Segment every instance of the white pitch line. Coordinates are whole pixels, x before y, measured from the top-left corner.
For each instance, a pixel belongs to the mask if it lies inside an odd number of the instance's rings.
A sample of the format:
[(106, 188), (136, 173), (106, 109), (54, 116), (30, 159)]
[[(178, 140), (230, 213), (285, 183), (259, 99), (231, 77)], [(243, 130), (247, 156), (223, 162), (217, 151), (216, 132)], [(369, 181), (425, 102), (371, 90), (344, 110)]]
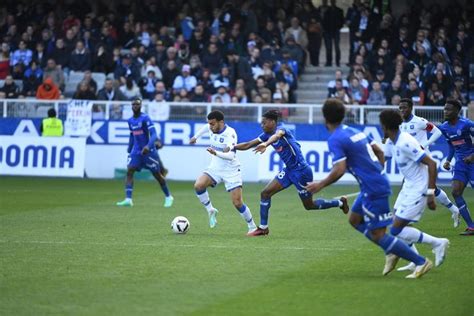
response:
[[(165, 245), (169, 246), (171, 244), (149, 243), (114, 243), (87, 242), (65, 241), (45, 241), (33, 240), (29, 241), (7, 240), (0, 240), (0, 243), (5, 244), (9, 243), (22, 244), (36, 244), (59, 245), (79, 245), (102, 246), (130, 246), (135, 247), (146, 246), (154, 247), (165, 246)], [(301, 250), (324, 251), (343, 251), (350, 250), (347, 248), (341, 248), (319, 247), (269, 247), (253, 246), (249, 245), (245, 246), (212, 245), (204, 245), (182, 244), (173, 244), (172, 247), (178, 247), (191, 248), (195, 247), (199, 248), (222, 249), (251, 249), (274, 250)]]
[(352, 193), (348, 194), (335, 197), (333, 198), (336, 199), (340, 199), (340, 198), (345, 196), (346, 197), (352, 197), (356, 196), (360, 194), (360, 192), (354, 192), (356, 193)]

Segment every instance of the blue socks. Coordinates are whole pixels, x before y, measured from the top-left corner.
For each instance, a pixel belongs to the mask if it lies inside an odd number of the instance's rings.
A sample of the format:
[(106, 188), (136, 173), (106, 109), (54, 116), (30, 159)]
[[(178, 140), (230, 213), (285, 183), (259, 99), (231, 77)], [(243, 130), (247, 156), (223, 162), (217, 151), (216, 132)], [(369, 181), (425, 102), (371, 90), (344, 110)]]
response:
[(260, 204), (260, 221), (262, 226), (267, 226), (268, 224), (268, 213), (271, 206), (271, 199), (261, 199)]
[(386, 234), (379, 240), (378, 245), (384, 250), (385, 254), (392, 253), (398, 256), (411, 262), (415, 263), (415, 265), (421, 265), (425, 263), (425, 258), (415, 253), (407, 244), (395, 237), (388, 234)]
[(459, 209), (459, 211), (464, 220), (468, 226), (469, 227), (474, 228), (474, 225), (470, 215), (470, 213), (466, 203), (462, 196), (457, 196), (459, 197), (455, 197), (455, 202)]
[(166, 183), (166, 182), (164, 184), (160, 184), (161, 188), (167, 198), (168, 196), (169, 198), (170, 194), (169, 190)]
[(132, 184), (128, 184), (128, 182), (125, 186), (125, 188), (126, 198), (130, 199), (132, 198), (133, 188), (133, 182)]
[(328, 200), (324, 199), (316, 199), (314, 202), (315, 207), (318, 209), (326, 209), (334, 207), (339, 207), (340, 205), (340, 201), (335, 199)]

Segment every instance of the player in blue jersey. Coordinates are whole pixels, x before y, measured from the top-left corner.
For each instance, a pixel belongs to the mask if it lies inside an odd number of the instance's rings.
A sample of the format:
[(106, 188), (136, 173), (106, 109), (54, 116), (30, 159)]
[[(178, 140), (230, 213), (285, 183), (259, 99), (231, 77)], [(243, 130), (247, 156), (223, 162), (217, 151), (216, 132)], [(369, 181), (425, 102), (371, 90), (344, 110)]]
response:
[(448, 100), (445, 105), (444, 110), (445, 122), (438, 127), (445, 137), (450, 147), (450, 150), (446, 161), (443, 166), (447, 170), (451, 170), (451, 161), (454, 156), (456, 159), (453, 170), (452, 189), (452, 194), (462, 216), (468, 226), (461, 235), (474, 236), (474, 225), (467, 204), (463, 197), (464, 188), (469, 184), (474, 188), (474, 148), (472, 138), (474, 135), (474, 122), (468, 119), (459, 116), (462, 106), (458, 100)]
[(312, 194), (305, 189), (305, 185), (313, 180), (313, 172), (305, 160), (301, 151), (300, 146), (291, 132), (283, 125), (277, 123), (281, 113), (275, 110), (271, 110), (263, 114), (261, 125), (264, 132), (259, 137), (248, 142), (238, 144), (228, 149), (233, 150), (246, 150), (255, 147), (253, 152), (264, 153), (267, 147), (271, 145), (279, 155), (281, 159), (285, 164), (285, 168), (270, 182), (266, 186), (261, 193), (260, 210), (260, 226), (255, 230), (247, 235), (252, 236), (259, 236), (268, 235), (269, 231), (268, 226), (268, 215), (271, 204), (271, 197), (275, 194), (287, 188), (293, 184), (296, 188), (303, 204), (306, 210), (323, 209), (334, 207), (340, 207), (346, 214), (349, 210), (346, 198), (334, 199), (327, 200), (323, 199), (317, 199), (313, 201)]
[(165, 195), (164, 207), (171, 207), (174, 199), (169, 192), (166, 181), (163, 176), (160, 169), (161, 167), (159, 161), (155, 144), (157, 140), (157, 134), (153, 123), (147, 114), (141, 112), (141, 107), (142, 103), (141, 99), (135, 99), (132, 103), (133, 116), (128, 121), (130, 132), (128, 148), (129, 157), (128, 161), (126, 183), (125, 188), (126, 198), (122, 201), (117, 203), (118, 206), (133, 206), (132, 196), (133, 188), (133, 177), (135, 172), (139, 171), (143, 168), (149, 169), (155, 178), (159, 183)]
[(416, 253), (404, 242), (386, 232), (386, 227), (392, 223), (392, 215), (389, 204), (389, 197), (391, 193), (390, 185), (382, 166), (383, 160), (380, 148), (375, 144), (369, 143), (367, 136), (358, 130), (342, 124), (345, 114), (345, 108), (341, 101), (334, 99), (328, 99), (324, 104), (322, 111), (329, 131), (331, 135), (328, 140), (328, 145), (333, 161), (333, 167), (329, 175), (323, 180), (310, 183), (305, 187), (309, 192), (316, 193), (335, 182), (343, 176), (347, 170), (356, 178), (360, 187), (360, 193), (353, 206), (349, 218), (350, 224), (369, 239), (383, 249), (386, 254), (393, 254), (416, 264), (415, 272), (407, 277), (414, 278), (419, 278), (432, 268), (432, 262)]

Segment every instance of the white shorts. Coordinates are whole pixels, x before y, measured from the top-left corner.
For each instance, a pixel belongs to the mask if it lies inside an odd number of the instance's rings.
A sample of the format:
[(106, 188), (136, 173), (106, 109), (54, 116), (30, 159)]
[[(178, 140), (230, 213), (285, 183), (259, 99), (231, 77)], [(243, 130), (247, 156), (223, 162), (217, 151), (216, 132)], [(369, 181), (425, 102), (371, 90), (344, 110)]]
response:
[(207, 175), (214, 181), (213, 187), (222, 182), (223, 182), (227, 191), (229, 192), (237, 188), (242, 187), (242, 178), (241, 174), (240, 169), (226, 170), (215, 170), (208, 167), (203, 173)]
[(395, 203), (394, 210), (395, 208), (395, 216), (405, 220), (415, 222), (419, 221), (426, 207), (427, 203), (427, 197), (421, 194), (416, 194), (416, 195), (412, 193), (408, 194), (402, 190), (399, 194)]

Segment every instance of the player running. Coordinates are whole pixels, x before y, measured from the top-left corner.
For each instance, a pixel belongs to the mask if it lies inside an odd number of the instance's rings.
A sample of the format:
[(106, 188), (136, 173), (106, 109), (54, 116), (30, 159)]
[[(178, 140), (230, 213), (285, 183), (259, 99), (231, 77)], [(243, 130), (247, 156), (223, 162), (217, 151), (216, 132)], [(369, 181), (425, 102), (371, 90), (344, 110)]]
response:
[(271, 145), (279, 155), (282, 160), (285, 164), (285, 168), (270, 182), (266, 186), (261, 193), (260, 210), (260, 226), (248, 235), (253, 236), (261, 236), (269, 234), (268, 221), (268, 215), (271, 204), (271, 197), (275, 194), (287, 188), (293, 184), (296, 188), (303, 204), (306, 210), (321, 209), (326, 209), (334, 207), (338, 207), (342, 209), (344, 213), (348, 212), (347, 198), (343, 197), (336, 199), (327, 200), (323, 199), (317, 199), (313, 201), (312, 196), (304, 187), (309, 182), (313, 181), (313, 172), (305, 160), (301, 151), (300, 146), (291, 132), (283, 125), (277, 123), (281, 113), (275, 110), (270, 110), (263, 114), (261, 125), (264, 132), (259, 137), (251, 141), (230, 146), (229, 150), (246, 150), (255, 146), (254, 152), (264, 153), (267, 147)]
[(391, 253), (416, 264), (416, 270), (407, 277), (419, 278), (432, 268), (432, 262), (416, 253), (404, 242), (398, 238), (386, 233), (386, 227), (392, 223), (392, 215), (389, 204), (389, 198), (391, 191), (388, 179), (384, 173), (382, 163), (384, 158), (374, 152), (380, 153), (381, 149), (377, 145), (369, 143), (367, 136), (363, 133), (342, 123), (345, 116), (345, 108), (341, 101), (334, 99), (327, 99), (322, 109), (327, 128), (331, 134), (328, 140), (328, 145), (333, 161), (333, 167), (329, 175), (324, 180), (309, 183), (305, 188), (310, 192), (316, 193), (335, 182), (343, 176), (347, 169), (359, 181), (360, 193), (353, 206), (349, 218), (350, 224), (369, 239), (383, 249), (386, 254)]
[[(412, 114), (413, 110), (413, 101), (409, 98), (405, 98), (400, 101), (399, 108), (403, 121), (400, 126), (400, 130), (409, 134), (415, 138), (425, 151), (426, 155), (430, 155), (429, 146), (435, 142), (438, 138), (442, 136), (442, 132), (433, 124), (421, 117)], [(450, 210), (454, 224), (454, 227), (458, 227), (460, 223), (460, 214), (457, 206), (452, 203), (445, 192), (441, 188), (437, 187), (435, 190), (435, 194), (436, 200)], [(428, 137), (428, 133), (432, 133), (430, 137)]]
[[(436, 162), (432, 160), (422, 148), (416, 139), (408, 133), (400, 131), (400, 126), (402, 123), (402, 118), (398, 112), (394, 110), (385, 110), (380, 113), (380, 123), (385, 136), (388, 140), (385, 149), (385, 157), (389, 157), (394, 159), (399, 169), (404, 177), (404, 182), (395, 204), (395, 214), (390, 233), (405, 241), (410, 245), (417, 243), (423, 243), (431, 245), (435, 258), (435, 266), (439, 266), (443, 263), (449, 243), (448, 239), (434, 237), (413, 227), (408, 226), (410, 223), (419, 221), (427, 204), (431, 210), (436, 209), (435, 198), (437, 170)], [(400, 257), (393, 254), (386, 255), (386, 264), (383, 273), (385, 275), (389, 274), (395, 267)], [(413, 262), (407, 267), (399, 271), (409, 270), (416, 270)], [(416, 252), (416, 248), (411, 248)]]
[(157, 139), (157, 134), (153, 123), (147, 114), (141, 112), (142, 99), (135, 99), (132, 103), (133, 116), (128, 121), (130, 132), (129, 142), (127, 151), (129, 154), (127, 169), (127, 173), (125, 189), (126, 197), (123, 201), (115, 203), (118, 206), (133, 206), (132, 196), (133, 190), (133, 181), (134, 173), (144, 168), (149, 169), (153, 176), (159, 183), (165, 195), (164, 207), (171, 207), (174, 200), (170, 193), (165, 180), (161, 172), (156, 150), (155, 143)]
[(450, 149), (447, 159), (443, 166), (447, 170), (451, 170), (451, 161), (454, 155), (456, 159), (454, 166), (452, 184), (452, 194), (462, 216), (468, 227), (461, 235), (470, 236), (474, 236), (474, 224), (471, 218), (469, 210), (463, 195), (465, 187), (469, 184), (474, 188), (474, 148), (472, 138), (474, 135), (474, 122), (468, 119), (459, 116), (462, 106), (458, 100), (447, 100), (444, 109), (444, 116), (446, 120), (439, 128), (448, 142)]
[(233, 204), (247, 224), (249, 233), (256, 229), (250, 209), (244, 203), (242, 197), (242, 180), (240, 168), (240, 163), (234, 151), (224, 153), (223, 149), (237, 144), (237, 135), (234, 129), (224, 123), (224, 114), (220, 111), (211, 111), (207, 116), (208, 124), (202, 127), (190, 140), (190, 144), (195, 144), (198, 138), (207, 133), (209, 134), (211, 146), (207, 150), (212, 156), (210, 165), (196, 181), (194, 186), (197, 197), (204, 206), (208, 212), (210, 228), (214, 228), (217, 223), (216, 216), (218, 212), (211, 203), (207, 189), (210, 186), (215, 187), (219, 182), (224, 182), (226, 190), (230, 193)]

